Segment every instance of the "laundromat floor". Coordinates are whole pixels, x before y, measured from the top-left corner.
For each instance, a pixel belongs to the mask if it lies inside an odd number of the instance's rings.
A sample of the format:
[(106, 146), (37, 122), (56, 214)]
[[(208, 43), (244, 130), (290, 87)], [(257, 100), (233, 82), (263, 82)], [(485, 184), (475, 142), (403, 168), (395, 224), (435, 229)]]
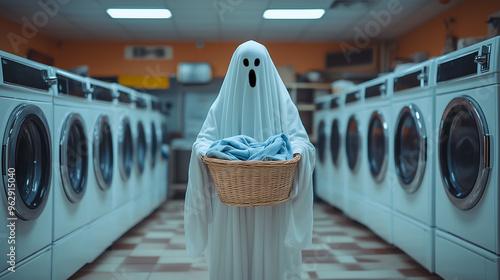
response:
[[(314, 228), (312, 245), (303, 251), (303, 279), (319, 280), (334, 279), (408, 279), (412, 280), (437, 279), (441, 278), (429, 272), (396, 247), (385, 242), (364, 226), (349, 219), (341, 212), (321, 202), (316, 202), (314, 206)], [(92, 263), (86, 265), (69, 279), (115, 279), (119, 280), (124, 279), (146, 280), (167, 279), (199, 280), (208, 279), (208, 268), (203, 258), (192, 259), (186, 254), (183, 221), (183, 200), (168, 200), (149, 216), (125, 234)]]

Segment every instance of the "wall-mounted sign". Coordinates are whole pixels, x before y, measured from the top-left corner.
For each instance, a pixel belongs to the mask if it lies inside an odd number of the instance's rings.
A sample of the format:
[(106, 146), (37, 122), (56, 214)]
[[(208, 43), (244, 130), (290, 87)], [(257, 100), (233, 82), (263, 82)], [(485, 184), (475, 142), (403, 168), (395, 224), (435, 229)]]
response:
[(172, 59), (173, 55), (173, 46), (126, 46), (124, 51), (125, 59), (134, 60), (165, 60)]
[(210, 82), (212, 77), (211, 65), (208, 63), (193, 63), (183, 62), (178, 64), (177, 75), (177, 79), (180, 83), (187, 84), (201, 84)]
[(169, 78), (166, 76), (161, 77), (143, 76), (138, 76), (120, 75), (118, 78), (118, 83), (125, 86), (134, 88), (149, 89), (168, 89), (170, 85), (169, 82)]

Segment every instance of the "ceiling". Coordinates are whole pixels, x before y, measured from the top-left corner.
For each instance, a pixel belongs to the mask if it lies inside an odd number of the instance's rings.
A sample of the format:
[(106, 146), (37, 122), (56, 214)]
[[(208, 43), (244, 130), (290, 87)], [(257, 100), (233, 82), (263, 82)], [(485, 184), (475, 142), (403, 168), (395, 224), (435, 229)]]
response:
[[(396, 38), (455, 5), (463, 0), (451, 0), (449, 4), (441, 4), (439, 0), (250, 0), (74, 0), (0, 0), (0, 16), (22, 24), (28, 21), (38, 27), (40, 32), (60, 40), (139, 41), (239, 41), (251, 39), (265, 41), (352, 41), (359, 36), (359, 29), (369, 37), (384, 40)], [(262, 18), (263, 11), (270, 8), (326, 8), (326, 14), (319, 20), (266, 20)], [(111, 19), (106, 12), (106, 8), (169, 8), (173, 14), (171, 19)], [(377, 22), (376, 14), (390, 15), (387, 21), (379, 20), (384, 26)]]

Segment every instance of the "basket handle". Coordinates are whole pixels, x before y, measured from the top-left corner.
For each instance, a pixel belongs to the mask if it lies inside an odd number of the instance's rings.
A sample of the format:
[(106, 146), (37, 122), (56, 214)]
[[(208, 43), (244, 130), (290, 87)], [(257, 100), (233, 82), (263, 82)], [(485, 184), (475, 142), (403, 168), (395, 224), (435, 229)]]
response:
[[(299, 153), (295, 153), (294, 152), (293, 157), (292, 159), (296, 157), (296, 156), (299, 157), (299, 161), (301, 158), (301, 154)], [(206, 156), (202, 155), (201, 156), (202, 161)]]

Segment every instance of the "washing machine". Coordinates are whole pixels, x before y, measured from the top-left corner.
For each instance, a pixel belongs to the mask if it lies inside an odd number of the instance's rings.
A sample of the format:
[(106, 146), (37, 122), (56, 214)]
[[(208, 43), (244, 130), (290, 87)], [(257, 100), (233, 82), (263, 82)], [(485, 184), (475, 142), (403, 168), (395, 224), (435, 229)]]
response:
[(327, 165), (329, 150), (328, 144), (329, 138), (329, 125), (328, 110), (330, 106), (331, 97), (327, 95), (315, 98), (315, 103), (316, 109), (314, 113), (314, 121), (313, 119), (315, 130), (316, 148), (317, 154), (316, 159), (316, 164), (314, 172), (315, 184), (315, 195), (322, 200), (329, 203), (329, 178)]
[(434, 272), (434, 230), (435, 226), (434, 209), (434, 186), (435, 166), (432, 158), (435, 153), (435, 143), (430, 140), (435, 131), (434, 126), (435, 105), (434, 84), (434, 60), (429, 60), (399, 72), (394, 73), (394, 79), (391, 124), (393, 135), (393, 152), (394, 168), (389, 173), (393, 178), (393, 243), (431, 272)]
[(117, 136), (113, 133), (114, 125), (114, 113), (110, 108), (114, 106), (114, 93), (110, 85), (101, 81), (89, 78), (87, 79), (91, 100), (90, 108), (91, 120), (91, 144), (92, 148), (91, 159), (92, 166), (91, 187), (89, 191), (93, 201), (92, 209), (90, 209), (90, 216), (92, 221), (102, 218), (110, 214), (113, 209), (113, 195), (112, 184), (118, 175), (113, 173), (115, 164), (114, 156), (116, 148), (113, 141)]
[(153, 169), (153, 181), (152, 186), (154, 189), (153, 202), (156, 209), (163, 201), (166, 196), (162, 196), (162, 189), (166, 190), (168, 181), (164, 178), (165, 172), (166, 174), (168, 169), (162, 170), (163, 163), (161, 153), (162, 136), (162, 132), (160, 106), (160, 102), (158, 97), (150, 95), (151, 107), (151, 143), (150, 147), (152, 157), (150, 157), (151, 165)]
[(366, 202), (365, 207), (365, 225), (387, 242), (392, 243), (392, 176), (389, 174), (392, 169), (392, 127), (390, 127), (392, 111), (391, 110), (393, 76), (390, 74), (386, 74), (362, 84), (364, 88), (364, 125), (361, 129), (365, 136), (364, 140), (366, 149), (363, 152), (367, 161), (364, 166), (367, 170), (362, 171), (369, 174), (363, 177), (364, 181)]
[(149, 122), (146, 94), (134, 90), (134, 99), (136, 106), (135, 111), (131, 116), (131, 120), (132, 132), (136, 137), (134, 141), (135, 143), (135, 161), (134, 170), (135, 176), (132, 177), (134, 186), (134, 221), (139, 222), (149, 214), (150, 210), (150, 203), (148, 200), (150, 189), (148, 174), (148, 155), (147, 126)]
[(155, 196), (155, 179), (154, 174), (156, 166), (157, 161), (158, 141), (156, 133), (156, 126), (154, 120), (151, 95), (143, 92), (142, 96), (146, 103), (146, 107), (143, 114), (143, 122), (146, 138), (146, 163), (144, 168), (143, 175), (144, 194), (146, 197), (147, 213), (149, 214), (156, 208), (154, 194)]
[(0, 51), (0, 138), (2, 142), (2, 183), (0, 216), (4, 224), (0, 233), (0, 279), (21, 279), (17, 277), (28, 279), (51, 279), (51, 251), (53, 215), (53, 198), (52, 161), (53, 107), (52, 103), (56, 80), (50, 67)]
[(366, 172), (365, 163), (366, 165), (366, 158), (365, 154), (366, 148), (366, 133), (363, 129), (365, 126), (365, 119), (363, 110), (364, 102), (364, 88), (359, 85), (345, 94), (344, 110), (343, 114), (345, 118), (343, 122), (345, 159), (344, 169), (345, 171), (345, 208), (344, 212), (352, 219), (364, 224), (365, 222), (364, 216), (365, 200), (365, 187), (363, 177), (370, 176)]
[(443, 56), (437, 59), (436, 111), (437, 143), (436, 168), (438, 172), (435, 179), (436, 191), (436, 273), (447, 279), (500, 279), (499, 257), (500, 253), (499, 198), (499, 137), (500, 121), (499, 117), (500, 65), (500, 36), (482, 42)]
[(114, 112), (113, 133), (115, 135), (114, 146), (116, 147), (114, 155), (114, 178), (112, 185), (112, 193), (116, 224), (118, 235), (121, 235), (130, 229), (137, 222), (133, 220), (134, 211), (133, 207), (135, 182), (134, 161), (134, 135), (132, 132), (132, 124), (131, 120), (135, 112), (134, 91), (131, 89), (118, 84), (112, 84), (114, 94), (116, 98), (115, 105), (110, 109)]
[(329, 139), (328, 144), (329, 148), (329, 152), (327, 156), (327, 168), (328, 172), (327, 174), (329, 189), (328, 202), (335, 207), (339, 209), (343, 209), (344, 205), (345, 191), (344, 170), (342, 166), (345, 159), (345, 153), (343, 153), (343, 136), (345, 133), (341, 128), (343, 124), (342, 116), (343, 112), (345, 94), (337, 94), (331, 98), (328, 114), (329, 124)]
[[(52, 176), (54, 184), (53, 193), (53, 226), (52, 279), (66, 279), (87, 263), (87, 248), (90, 240), (86, 227), (90, 220), (89, 211), (94, 203), (93, 198), (88, 194), (93, 187), (89, 179), (92, 175), (91, 137), (92, 133), (92, 116), (90, 112), (90, 101), (85, 78), (59, 69), (54, 68), (57, 80), (57, 90), (54, 95), (53, 106), (53, 123), (54, 132), (52, 136), (53, 164), (53, 172)], [(82, 252), (75, 255), (75, 251)]]
[(170, 150), (169, 141), (167, 120), (167, 116), (162, 113), (159, 106), (156, 114), (159, 121), (159, 127), (160, 151), (159, 169), (158, 174), (160, 185), (160, 197), (162, 202), (166, 200), (169, 194), (170, 184), (169, 186), (170, 178), (168, 177), (169, 171), (169, 162)]
[(92, 148), (91, 157), (91, 170), (90, 183), (88, 193), (92, 201), (89, 207), (90, 222), (88, 226), (88, 235), (91, 240), (92, 246), (87, 246), (89, 253), (88, 262), (93, 261), (121, 235), (117, 231), (116, 225), (118, 222), (114, 216), (113, 193), (113, 182), (118, 175), (113, 172), (115, 161), (113, 157), (115, 152), (113, 143), (115, 133), (113, 133), (113, 114), (112, 107), (114, 100), (114, 95), (111, 84), (92, 78), (86, 78), (87, 86), (91, 99), (89, 114), (90, 114), (90, 131), (92, 139), (90, 145)]

